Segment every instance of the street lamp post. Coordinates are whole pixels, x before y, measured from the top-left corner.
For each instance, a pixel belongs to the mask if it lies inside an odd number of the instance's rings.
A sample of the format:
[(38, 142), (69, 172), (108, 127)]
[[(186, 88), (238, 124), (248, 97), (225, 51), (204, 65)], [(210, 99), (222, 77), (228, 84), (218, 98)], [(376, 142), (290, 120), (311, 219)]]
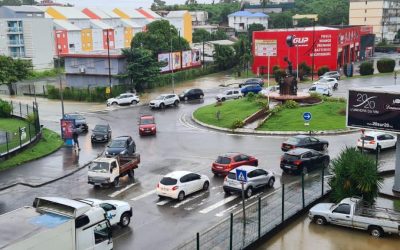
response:
[(112, 83), (111, 72), (111, 68), (110, 51), (110, 46), (109, 31), (111, 30), (107, 29), (106, 32), (107, 30), (107, 50), (108, 66), (108, 76), (109, 80), (110, 94), (112, 90)]
[[(61, 105), (62, 113), (62, 117), (63, 119), (65, 114), (64, 103), (63, 96), (62, 79), (61, 74), (57, 74), (59, 75), (59, 83), (60, 93)], [(61, 35), (60, 33), (56, 32), (56, 41), (57, 59), (57, 66), (59, 71), (61, 67), (60, 58), (60, 52), (58, 40), (58, 35), (62, 36)]]
[(316, 20), (314, 18), (313, 21), (313, 37), (312, 41), (313, 39), (312, 44), (312, 75), (311, 73), (312, 77), (312, 81), (314, 81), (314, 62), (315, 46), (315, 24)]
[(172, 71), (171, 75), (172, 89), (173, 94), (174, 92), (174, 57), (172, 52), (173, 52), (172, 40), (172, 36), (171, 27), (170, 29), (170, 35), (171, 33), (170, 40), (170, 48), (171, 60), (172, 58), (171, 63), (171, 73)]

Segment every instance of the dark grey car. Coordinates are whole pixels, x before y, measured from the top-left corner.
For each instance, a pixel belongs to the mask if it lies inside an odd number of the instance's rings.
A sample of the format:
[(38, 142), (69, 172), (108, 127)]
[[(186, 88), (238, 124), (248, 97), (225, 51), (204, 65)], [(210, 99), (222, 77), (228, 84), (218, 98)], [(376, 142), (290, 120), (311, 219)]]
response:
[(84, 132), (88, 132), (88, 130), (89, 128), (87, 123), (85, 117), (79, 114), (75, 113), (69, 113), (71, 114), (66, 114), (64, 115), (64, 119), (74, 119), (75, 121), (75, 125), (78, 130), (79, 131)]
[(91, 140), (91, 142), (107, 142), (111, 139), (112, 135), (111, 127), (107, 124), (97, 124), (92, 131)]
[(119, 155), (130, 155), (134, 154), (136, 150), (136, 146), (134, 141), (131, 136), (121, 136), (115, 138), (110, 142), (105, 151), (105, 155), (108, 157), (111, 157)]

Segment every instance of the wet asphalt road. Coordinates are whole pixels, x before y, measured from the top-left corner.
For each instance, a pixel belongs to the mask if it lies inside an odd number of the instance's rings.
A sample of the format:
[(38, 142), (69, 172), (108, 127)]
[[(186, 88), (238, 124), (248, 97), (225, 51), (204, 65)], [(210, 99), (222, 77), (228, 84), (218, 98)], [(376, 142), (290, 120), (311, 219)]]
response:
[[(202, 105), (214, 102), (215, 95), (223, 89), (219, 87), (211, 87), (205, 90), (206, 99), (202, 102), (183, 103), (177, 107), (173, 107), (162, 110), (151, 110), (146, 106), (118, 107), (111, 110), (98, 111), (82, 108), (90, 126), (100, 123), (108, 122), (113, 130), (113, 136), (130, 135), (134, 137), (142, 161), (139, 168), (135, 172), (135, 179), (131, 180), (127, 177), (122, 178), (120, 188), (105, 188), (95, 189), (88, 185), (86, 168), (60, 181), (38, 188), (18, 186), (0, 192), (0, 212), (3, 213), (25, 205), (30, 205), (35, 196), (91, 197), (105, 199), (121, 199), (129, 202), (133, 207), (134, 213), (130, 227), (124, 229), (114, 228), (115, 249), (171, 249), (184, 242), (195, 237), (196, 232), (206, 229), (240, 208), (240, 200), (238, 196), (226, 197), (222, 189), (223, 178), (213, 176), (210, 170), (211, 164), (219, 154), (231, 151), (238, 151), (255, 155), (259, 160), (260, 166), (276, 173), (277, 178), (276, 187), (282, 182), (290, 182), (299, 177), (282, 176), (279, 164), (281, 154), (280, 145), (287, 137), (283, 136), (260, 136), (227, 134), (199, 127), (190, 120), (191, 113)], [(154, 190), (157, 183), (163, 175), (174, 170), (188, 170), (208, 175), (211, 181), (209, 192), (201, 192), (187, 197), (182, 203), (166, 199), (159, 200)], [(157, 125), (157, 135), (153, 137), (139, 137), (137, 121), (139, 114), (155, 114)], [(354, 146), (358, 134), (330, 136), (323, 137), (330, 142), (328, 153), (334, 158), (344, 146)], [(335, 95), (344, 96), (348, 87), (365, 86), (376, 84), (389, 84), (389, 76), (367, 79), (356, 79), (349, 81), (342, 81)], [(102, 153), (104, 145), (91, 146), (90, 133), (79, 138), (83, 150), (92, 150), (96, 153)], [(46, 105), (46, 110), (40, 113), (46, 126), (57, 128), (57, 122), (51, 108)], [(384, 168), (394, 168), (394, 150), (381, 153), (381, 162)], [(72, 165), (83, 160), (71, 152), (64, 159), (64, 165)], [(257, 195), (263, 195), (272, 191), (267, 189)], [(256, 199), (256, 195), (250, 199)]]

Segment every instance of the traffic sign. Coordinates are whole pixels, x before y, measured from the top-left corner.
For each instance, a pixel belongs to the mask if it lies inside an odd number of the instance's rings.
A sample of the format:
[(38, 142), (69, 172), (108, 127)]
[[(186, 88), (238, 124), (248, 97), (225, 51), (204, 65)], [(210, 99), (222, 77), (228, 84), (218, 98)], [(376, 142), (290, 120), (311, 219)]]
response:
[(303, 119), (306, 121), (310, 121), (312, 118), (311, 112), (304, 112), (303, 115)]
[(236, 180), (246, 183), (244, 182), (247, 182), (247, 172), (244, 170), (236, 169)]

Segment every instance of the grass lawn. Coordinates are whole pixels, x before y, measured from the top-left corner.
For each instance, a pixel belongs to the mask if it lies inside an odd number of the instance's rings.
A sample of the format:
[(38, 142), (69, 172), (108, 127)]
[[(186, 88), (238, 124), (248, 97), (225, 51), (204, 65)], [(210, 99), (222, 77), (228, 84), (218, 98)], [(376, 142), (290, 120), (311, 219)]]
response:
[(1, 118), (0, 121), (0, 130), (5, 131), (9, 131), (18, 132), (18, 128), (27, 126), (28, 123), (26, 121), (18, 119), (10, 118)]
[[(305, 131), (328, 130), (345, 129), (345, 124), (346, 116), (339, 114), (339, 111), (345, 107), (347, 103), (337, 102), (324, 102), (324, 103), (317, 105), (306, 107), (301, 107), (293, 109), (286, 109), (270, 117), (263, 125), (258, 128), (258, 130), (267, 131)], [(312, 119), (309, 126), (304, 126), (303, 113), (306, 112), (312, 112)]]
[[(246, 100), (246, 98), (242, 98), (244, 99), (226, 101), (220, 106), (215, 107), (215, 104), (208, 105), (197, 109), (194, 113), (194, 117), (200, 121), (207, 124), (225, 128), (231, 128), (234, 121), (239, 120), (243, 120), (260, 109), (259, 105), (255, 102), (251, 102)], [(219, 109), (220, 113), (220, 120), (218, 121), (216, 114)]]
[(47, 155), (54, 152), (58, 149), (63, 145), (63, 141), (58, 134), (48, 129), (43, 129), (42, 139), (34, 145), (28, 148), (14, 156), (0, 163), (0, 170), (4, 170), (21, 164)]

